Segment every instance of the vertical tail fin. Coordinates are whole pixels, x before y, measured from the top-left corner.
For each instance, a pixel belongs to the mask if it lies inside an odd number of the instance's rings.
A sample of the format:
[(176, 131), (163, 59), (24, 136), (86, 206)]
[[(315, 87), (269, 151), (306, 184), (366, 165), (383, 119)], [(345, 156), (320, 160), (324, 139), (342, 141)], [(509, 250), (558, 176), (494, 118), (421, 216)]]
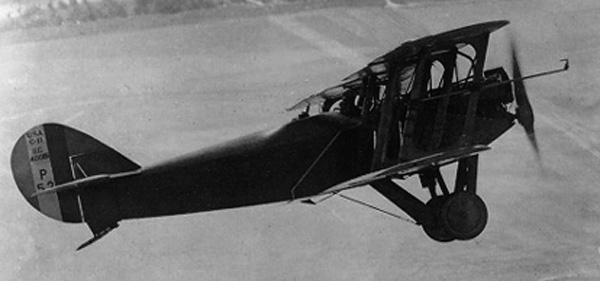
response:
[(90, 136), (74, 129), (60, 124), (43, 124), (33, 127), (19, 138), (13, 149), (11, 157), (11, 165), (13, 176), (20, 191), (28, 202), (39, 211), (45, 215), (60, 221), (73, 223), (86, 222), (92, 227), (91, 221), (86, 220), (84, 209), (85, 199), (79, 191), (54, 192), (31, 196), (34, 194), (52, 187), (95, 175), (120, 173), (137, 170), (141, 167), (118, 152)]

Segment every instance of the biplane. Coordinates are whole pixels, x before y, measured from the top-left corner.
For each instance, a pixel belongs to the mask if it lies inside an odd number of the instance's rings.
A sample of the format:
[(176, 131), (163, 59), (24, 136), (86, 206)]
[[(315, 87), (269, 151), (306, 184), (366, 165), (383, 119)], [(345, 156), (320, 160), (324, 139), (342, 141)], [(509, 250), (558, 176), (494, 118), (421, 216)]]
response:
[[(518, 122), (524, 127), (535, 151), (539, 154), (535, 137), (533, 112), (524, 87), (523, 80), (568, 70), (568, 60), (561, 68), (526, 76), (521, 75), (514, 42), (511, 46), (513, 75), (511, 79), (504, 68), (484, 69), (490, 34), (506, 25), (509, 21), (493, 21), (473, 25), (407, 42), (371, 62), (336, 85), (301, 101), (289, 110), (302, 109), (297, 118), (277, 129), (259, 132), (144, 168), (89, 135), (64, 125), (48, 123), (33, 127), (18, 139), (11, 155), (11, 167), (17, 186), (29, 204), (47, 216), (66, 223), (86, 223), (94, 235), (77, 250), (91, 244), (117, 227), (124, 220), (193, 213), (279, 202), (294, 201), (315, 204), (315, 199), (340, 194), (345, 190), (362, 186), (371, 186), (414, 220), (430, 238), (442, 242), (473, 239), (483, 232), (488, 220), (487, 206), (477, 193), (478, 155), (489, 149), (489, 145)], [(397, 183), (401, 180), (416, 175), (431, 198), (424, 202)], [(455, 187), (449, 188), (439, 168), (456, 163)], [(309, 109), (319, 108), (319, 113), (311, 115)]]

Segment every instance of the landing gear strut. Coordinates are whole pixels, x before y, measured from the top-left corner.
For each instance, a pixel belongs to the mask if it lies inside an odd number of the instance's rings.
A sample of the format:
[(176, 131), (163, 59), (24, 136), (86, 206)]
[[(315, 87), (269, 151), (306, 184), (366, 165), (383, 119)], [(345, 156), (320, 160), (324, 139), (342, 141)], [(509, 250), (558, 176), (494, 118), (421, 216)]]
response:
[[(434, 240), (440, 242), (449, 242), (455, 240), (470, 240), (481, 234), (485, 228), (488, 218), (488, 213), (485, 203), (476, 193), (476, 183), (478, 159), (476, 155), (459, 160), (454, 191), (450, 193), (437, 166), (419, 173), (423, 187), (428, 188), (432, 198), (426, 204), (390, 180), (383, 180), (371, 184), (374, 188), (408, 214), (420, 224), (427, 235)], [(439, 186), (441, 194), (437, 192)]]

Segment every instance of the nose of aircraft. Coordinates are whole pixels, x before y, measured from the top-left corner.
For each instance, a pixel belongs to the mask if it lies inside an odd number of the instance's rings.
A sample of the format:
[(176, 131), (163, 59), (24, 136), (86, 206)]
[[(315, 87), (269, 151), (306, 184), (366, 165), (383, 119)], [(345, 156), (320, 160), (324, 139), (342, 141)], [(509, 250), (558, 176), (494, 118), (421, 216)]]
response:
[(515, 39), (511, 35), (510, 44), (510, 50), (512, 62), (514, 85), (514, 93), (517, 106), (516, 111), (516, 116), (517, 120), (523, 127), (538, 159), (541, 160), (541, 156), (534, 129), (534, 118), (535, 120), (533, 109), (530, 103), (522, 77)]

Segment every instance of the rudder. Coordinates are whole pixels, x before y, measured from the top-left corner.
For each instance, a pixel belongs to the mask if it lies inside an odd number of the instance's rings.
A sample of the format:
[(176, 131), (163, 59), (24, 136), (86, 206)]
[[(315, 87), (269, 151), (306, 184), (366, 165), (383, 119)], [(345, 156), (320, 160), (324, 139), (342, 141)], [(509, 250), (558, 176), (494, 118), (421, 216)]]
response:
[(33, 127), (19, 138), (13, 149), (11, 157), (11, 167), (15, 181), (20, 191), (29, 203), (39, 211), (50, 217), (64, 222), (77, 223), (85, 221), (81, 197), (78, 191), (72, 190), (61, 192), (53, 192), (32, 196), (35, 193), (66, 183), (96, 175), (121, 173), (141, 169), (138, 165), (118, 152), (90, 136), (72, 128), (60, 124), (48, 123)]

